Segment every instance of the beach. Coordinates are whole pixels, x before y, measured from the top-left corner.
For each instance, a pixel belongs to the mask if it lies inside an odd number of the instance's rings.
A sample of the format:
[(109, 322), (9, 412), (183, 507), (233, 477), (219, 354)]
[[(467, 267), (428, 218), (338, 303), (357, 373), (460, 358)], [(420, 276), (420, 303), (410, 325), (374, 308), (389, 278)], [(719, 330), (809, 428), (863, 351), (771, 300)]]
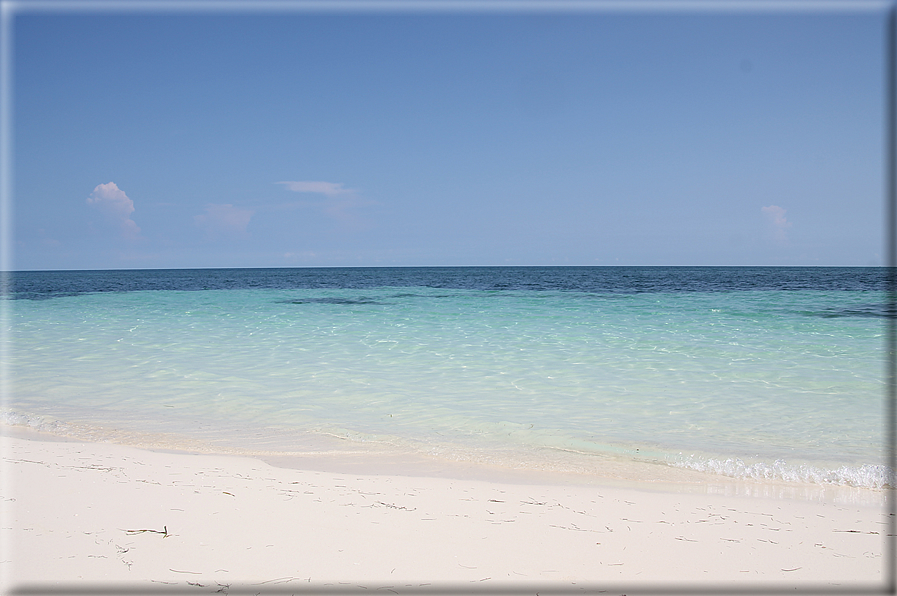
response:
[(897, 15), (891, 2), (437, 1), (28, 2), (0, 0), (0, 180), (0, 596), (176, 594), (606, 594), (611, 596), (753, 594), (897, 594), (895, 378), (897, 287), (894, 228)]
[(64, 441), (12, 428), (14, 436), (3, 437), (3, 558), (0, 569), (6, 594), (91, 589), (136, 591), (157, 589), (188, 593), (285, 593), (309, 591), (398, 592), (509, 590), (529, 593), (598, 588), (618, 593), (698, 587), (705, 590), (815, 588), (828, 592), (881, 587), (886, 574), (887, 491), (820, 490), (814, 499), (747, 495), (732, 481), (712, 479), (717, 494), (672, 486), (578, 483), (563, 479), (551, 485), (541, 476), (531, 483), (430, 476), (327, 471), (276, 467), (254, 458), (142, 450), (117, 444)]
[(349, 269), (345, 270), (215, 270), (18, 273), (7, 313), (9, 360), (0, 415), (2, 454), (3, 554), (0, 565), (4, 593), (406, 593), (723, 593), (738, 590), (834, 593), (884, 589), (893, 561), (893, 473), (884, 454), (883, 271), (858, 269), (592, 268)]

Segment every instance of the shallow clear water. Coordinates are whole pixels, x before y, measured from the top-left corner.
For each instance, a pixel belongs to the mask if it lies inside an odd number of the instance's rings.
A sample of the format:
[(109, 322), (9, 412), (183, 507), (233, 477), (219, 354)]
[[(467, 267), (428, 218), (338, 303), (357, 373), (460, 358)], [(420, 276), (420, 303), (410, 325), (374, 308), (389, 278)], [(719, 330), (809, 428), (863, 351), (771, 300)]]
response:
[(356, 447), (379, 446), (455, 459), (570, 470), (594, 470), (600, 461), (642, 461), (734, 476), (880, 487), (892, 474), (883, 466), (884, 356), (884, 271), (879, 269), (693, 268), (460, 268), (456, 269), (306, 269), (17, 273), (9, 301), (12, 395), (4, 406), (5, 421), (71, 434), (148, 433), (198, 440), (215, 448), (248, 453), (306, 451), (326, 447), (314, 437), (342, 437)]

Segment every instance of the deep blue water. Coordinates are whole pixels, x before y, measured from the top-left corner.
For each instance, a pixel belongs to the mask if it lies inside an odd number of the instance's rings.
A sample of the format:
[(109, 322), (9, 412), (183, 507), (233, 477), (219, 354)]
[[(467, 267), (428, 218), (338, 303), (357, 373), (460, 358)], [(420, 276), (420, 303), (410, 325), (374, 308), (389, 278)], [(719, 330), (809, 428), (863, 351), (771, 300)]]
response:
[(421, 287), (489, 291), (509, 290), (526, 291), (566, 291), (600, 294), (627, 294), (659, 292), (812, 291), (884, 291), (888, 272), (883, 268), (755, 267), (463, 267), (385, 268), (211, 269), (65, 271), (16, 272), (11, 274), (12, 298), (41, 299), (97, 292), (234, 290), (240, 289), (353, 289)]

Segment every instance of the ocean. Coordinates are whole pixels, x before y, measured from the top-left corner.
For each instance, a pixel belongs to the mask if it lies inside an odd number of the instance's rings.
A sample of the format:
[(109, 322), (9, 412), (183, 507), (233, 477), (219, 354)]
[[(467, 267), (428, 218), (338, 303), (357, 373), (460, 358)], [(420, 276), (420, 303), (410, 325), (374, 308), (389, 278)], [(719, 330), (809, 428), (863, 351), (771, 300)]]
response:
[(6, 388), (0, 422), (70, 437), (178, 449), (269, 456), (316, 453), (404, 453), (437, 460), (601, 476), (606, 470), (626, 470), (647, 480), (680, 470), (749, 480), (876, 489), (895, 484), (893, 471), (885, 465), (886, 269), (880, 268), (618, 267), (463, 267), (455, 268), (325, 268), (13, 272), (4, 302)]

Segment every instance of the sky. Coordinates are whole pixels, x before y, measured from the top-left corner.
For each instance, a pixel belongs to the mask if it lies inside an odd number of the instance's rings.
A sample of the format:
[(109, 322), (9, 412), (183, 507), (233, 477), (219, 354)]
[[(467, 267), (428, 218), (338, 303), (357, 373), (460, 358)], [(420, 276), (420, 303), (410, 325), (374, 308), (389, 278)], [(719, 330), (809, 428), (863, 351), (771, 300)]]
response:
[(884, 266), (885, 103), (883, 78), (886, 4), (834, 10), (731, 10), (679, 8), (552, 10), (414, 10), (307, 10), (286, 2), (281, 9), (126, 10), (113, 3), (106, 10), (31, 8), (23, 1), (6, 14), (11, 28), (10, 115), (12, 268), (18, 270), (232, 267), (585, 265)]

